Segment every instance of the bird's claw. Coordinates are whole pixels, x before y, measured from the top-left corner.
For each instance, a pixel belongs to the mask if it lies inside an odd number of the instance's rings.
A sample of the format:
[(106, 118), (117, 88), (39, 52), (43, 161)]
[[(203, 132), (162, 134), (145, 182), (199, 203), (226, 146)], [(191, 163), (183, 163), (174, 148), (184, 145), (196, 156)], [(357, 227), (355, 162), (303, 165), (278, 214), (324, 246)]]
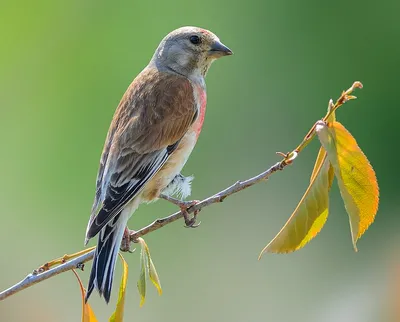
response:
[[(189, 214), (187, 211), (188, 208), (183, 209), (182, 207), (181, 209), (185, 222), (185, 228), (196, 228), (200, 226), (201, 222), (200, 222), (196, 224), (196, 222), (197, 214), (201, 211), (199, 210), (194, 211), (193, 216), (192, 218), (189, 218)], [(191, 201), (188, 203), (191, 203), (190, 207), (198, 203), (200, 201)]]
[(120, 247), (120, 251), (125, 252), (134, 253), (136, 250), (136, 248), (131, 249), (130, 244), (130, 242), (125, 242), (125, 239), (123, 239), (123, 240)]
[(132, 231), (127, 228), (126, 226), (120, 248), (120, 251), (132, 253), (136, 251), (136, 248), (131, 249), (130, 244), (131, 244), (131, 240), (130, 236), (134, 233), (133, 229)]
[(185, 221), (185, 226), (183, 227), (188, 228), (198, 228), (200, 226), (201, 222), (201, 221), (196, 224), (196, 219), (194, 218), (190, 219), (189, 221)]
[(196, 210), (193, 212), (193, 216), (194, 217), (190, 218), (189, 217), (188, 209), (194, 206), (200, 202), (199, 200), (195, 200), (187, 201), (181, 200), (171, 197), (170, 196), (161, 194), (160, 197), (178, 206), (180, 209), (185, 221), (185, 227), (188, 228), (196, 228), (200, 225), (200, 221), (197, 225), (196, 222), (196, 217), (200, 210)]

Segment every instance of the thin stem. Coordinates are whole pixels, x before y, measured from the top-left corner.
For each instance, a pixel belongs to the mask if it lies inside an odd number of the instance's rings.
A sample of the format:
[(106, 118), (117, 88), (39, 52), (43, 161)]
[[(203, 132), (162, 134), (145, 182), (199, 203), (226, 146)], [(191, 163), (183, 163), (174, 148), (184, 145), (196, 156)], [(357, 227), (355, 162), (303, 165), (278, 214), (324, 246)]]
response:
[(35, 273), (36, 271), (26, 276), (23, 280), (2, 292), (0, 294), (0, 301), (6, 298), (31, 286), (61, 273), (77, 268), (82, 269), (84, 263), (92, 259), (94, 255), (94, 250), (90, 251), (90, 252), (80, 256), (72, 260), (51, 269), (42, 273)]

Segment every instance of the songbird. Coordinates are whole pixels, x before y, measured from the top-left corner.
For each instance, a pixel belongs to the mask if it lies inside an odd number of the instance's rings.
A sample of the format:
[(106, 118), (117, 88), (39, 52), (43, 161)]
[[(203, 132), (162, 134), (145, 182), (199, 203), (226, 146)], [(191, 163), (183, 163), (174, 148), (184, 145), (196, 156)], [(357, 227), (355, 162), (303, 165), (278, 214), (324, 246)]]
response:
[[(96, 185), (96, 193), (89, 222), (87, 227), (85, 245), (92, 238), (99, 234), (91, 271), (86, 298), (86, 302), (95, 288), (108, 304), (110, 297), (116, 260), (126, 229), (128, 220), (141, 203), (154, 201), (162, 196), (180, 206), (183, 211), (191, 204), (168, 196), (178, 192), (185, 198), (190, 192), (191, 178), (183, 177), (180, 173), (195, 145), (202, 128), (206, 109), (206, 90), (205, 77), (213, 61), (223, 56), (231, 55), (232, 51), (220, 42), (219, 38), (210, 31), (195, 27), (183, 27), (169, 33), (160, 43), (149, 63), (130, 85), (123, 96), (116, 110), (107, 135), (100, 162)], [(194, 218), (190, 219), (184, 211), (186, 226), (194, 226)]]

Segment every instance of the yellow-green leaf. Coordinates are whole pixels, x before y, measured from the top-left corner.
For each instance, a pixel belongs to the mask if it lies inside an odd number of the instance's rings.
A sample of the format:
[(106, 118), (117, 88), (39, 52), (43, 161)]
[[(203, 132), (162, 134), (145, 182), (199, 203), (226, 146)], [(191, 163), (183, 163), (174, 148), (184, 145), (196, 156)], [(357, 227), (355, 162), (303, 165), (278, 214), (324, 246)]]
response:
[(97, 320), (95, 316), (93, 311), (88, 303), (85, 303), (85, 298), (86, 292), (82, 284), (81, 280), (79, 276), (76, 272), (75, 270), (72, 270), (78, 281), (80, 288), (81, 292), (82, 304), (82, 322), (97, 322)]
[(141, 307), (143, 306), (145, 302), (146, 292), (146, 276), (148, 269), (147, 270), (148, 261), (146, 252), (143, 245), (144, 241), (142, 238), (138, 239), (138, 240), (141, 245), (140, 262), (140, 272), (139, 279), (137, 283), (138, 290), (141, 297), (140, 306)]
[(378, 209), (379, 201), (379, 189), (375, 173), (367, 158), (357, 144), (353, 136), (347, 131), (343, 125), (338, 122), (329, 123), (327, 127), (326, 123), (320, 122), (317, 127), (316, 131), (322, 145), (327, 152), (329, 160), (333, 167), (337, 178), (340, 191), (347, 212), (349, 216), (352, 239), (354, 249), (357, 250), (356, 245), (357, 241), (367, 229), (374, 220)]
[(128, 265), (121, 254), (119, 252), (119, 256), (121, 260), (123, 267), (123, 272), (121, 280), (118, 299), (115, 312), (114, 312), (112, 316), (110, 317), (109, 322), (122, 322), (123, 320), (124, 311), (125, 299), (126, 288), (128, 276)]
[(327, 159), (326, 153), (320, 153), (317, 159), (310, 184), (294, 212), (281, 230), (275, 237), (262, 251), (259, 258), (266, 252), (279, 253), (288, 253), (300, 249), (319, 233), (325, 223), (328, 216), (328, 205), (329, 203), (328, 194), (333, 178), (330, 174), (330, 165)]
[(138, 288), (141, 298), (140, 306), (144, 306), (143, 305), (145, 301), (146, 289), (146, 278), (149, 277), (152, 282), (157, 290), (159, 295), (163, 294), (159, 278), (153, 262), (151, 258), (150, 252), (148, 247), (146, 243), (143, 238), (138, 238), (138, 242), (139, 242), (141, 246), (140, 267), (140, 276), (138, 282)]
[(150, 279), (156, 288), (158, 292), (159, 295), (162, 295), (162, 290), (158, 274), (157, 273), (156, 269), (152, 260), (151, 257), (151, 256), (148, 248), (146, 244), (147, 255), (148, 257), (149, 276)]

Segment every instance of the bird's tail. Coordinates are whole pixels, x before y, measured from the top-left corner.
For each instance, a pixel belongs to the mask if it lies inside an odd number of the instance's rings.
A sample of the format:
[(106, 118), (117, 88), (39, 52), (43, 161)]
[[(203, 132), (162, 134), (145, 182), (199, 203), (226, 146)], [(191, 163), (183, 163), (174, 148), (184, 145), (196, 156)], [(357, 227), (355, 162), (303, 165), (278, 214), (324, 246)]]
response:
[(104, 296), (105, 301), (108, 303), (110, 299), (111, 292), (116, 261), (126, 225), (129, 217), (122, 211), (101, 230), (98, 237), (98, 244), (96, 248), (89, 280), (88, 288), (85, 300), (85, 302), (88, 300), (95, 287), (99, 292), (100, 296)]

